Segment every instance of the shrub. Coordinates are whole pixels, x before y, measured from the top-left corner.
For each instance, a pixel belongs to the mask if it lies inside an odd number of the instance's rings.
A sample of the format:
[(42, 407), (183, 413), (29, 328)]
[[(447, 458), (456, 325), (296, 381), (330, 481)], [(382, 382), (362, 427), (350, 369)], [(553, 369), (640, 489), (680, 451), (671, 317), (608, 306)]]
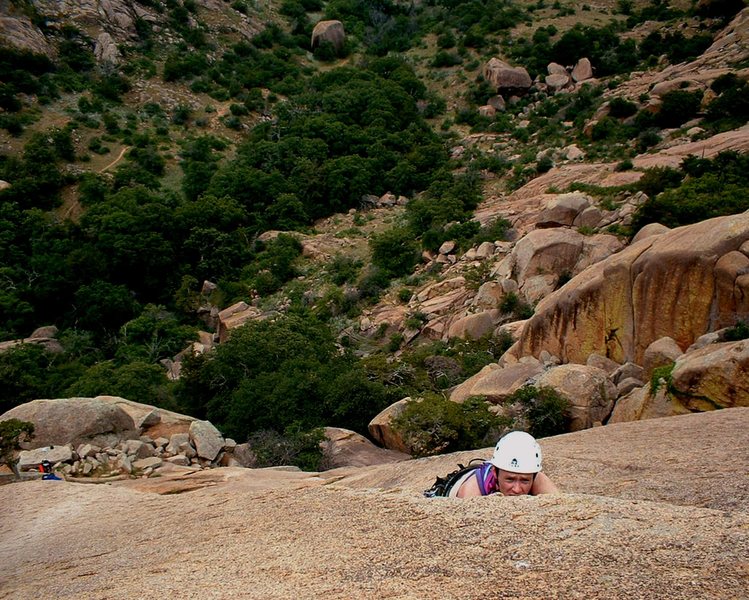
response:
[(657, 122), (662, 127), (677, 127), (696, 116), (701, 104), (701, 93), (682, 90), (673, 90), (663, 95), (661, 108), (657, 115)]
[(325, 439), (323, 427), (304, 431), (297, 423), (286, 428), (283, 435), (273, 430), (262, 430), (252, 433), (249, 437), (248, 442), (256, 460), (255, 467), (260, 468), (278, 466), (294, 465), (305, 471), (319, 471), (322, 465), (323, 453), (321, 444)]
[(669, 390), (671, 383), (671, 375), (675, 365), (675, 363), (655, 368), (651, 373), (650, 388), (650, 394), (655, 395), (662, 385), (662, 381), (665, 382), (667, 392)]
[(678, 170), (668, 167), (654, 167), (645, 170), (644, 174), (636, 184), (638, 188), (651, 198), (655, 196), (666, 189), (678, 187), (682, 180), (683, 174)]
[(609, 102), (609, 116), (616, 118), (625, 118), (633, 115), (637, 113), (637, 104), (622, 98), (616, 97)]
[(551, 387), (538, 387), (527, 385), (514, 392), (507, 400), (506, 404), (518, 404), (523, 407), (528, 424), (528, 432), (535, 437), (545, 437), (568, 432), (570, 419), (569, 411), (570, 405), (568, 400)]
[(437, 394), (424, 394), (422, 399), (409, 401), (402, 413), (393, 419), (392, 426), (400, 435), (415, 457), (422, 457), (441, 453), (485, 447), (494, 443), (503, 429), (509, 425), (509, 421), (490, 413), (488, 403), (481, 397), (471, 397), (461, 404), (452, 402)]
[(417, 263), (420, 257), (418, 246), (411, 231), (404, 227), (397, 227), (384, 232), (370, 240), (370, 246), (372, 253), (372, 263), (392, 276), (400, 276), (409, 274)]
[(749, 324), (742, 320), (739, 320), (734, 326), (725, 330), (722, 337), (723, 341), (736, 341), (749, 338)]

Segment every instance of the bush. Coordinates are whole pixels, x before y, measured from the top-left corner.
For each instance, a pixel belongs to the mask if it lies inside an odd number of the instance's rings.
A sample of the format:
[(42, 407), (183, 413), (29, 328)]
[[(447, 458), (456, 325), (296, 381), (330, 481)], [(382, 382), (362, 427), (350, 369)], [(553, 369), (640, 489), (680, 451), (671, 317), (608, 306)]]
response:
[(739, 320), (734, 326), (726, 329), (722, 336), (722, 341), (737, 341), (749, 338), (749, 324), (742, 320)]
[(626, 118), (637, 113), (637, 104), (622, 98), (616, 97), (609, 102), (609, 116), (616, 118)]
[(437, 394), (425, 394), (423, 399), (409, 401), (402, 413), (393, 419), (392, 426), (399, 433), (412, 454), (416, 457), (428, 456), (437, 454), (485, 447), (494, 443), (504, 428), (509, 425), (508, 420), (497, 416), (490, 412), (488, 403), (481, 397), (471, 397), (461, 404), (450, 401)]
[(700, 107), (702, 94), (698, 92), (691, 92), (683, 90), (673, 90), (663, 95), (661, 107), (656, 117), (658, 124), (662, 127), (678, 127), (687, 121), (695, 117)]
[(528, 423), (528, 432), (535, 437), (540, 438), (565, 433), (569, 430), (570, 417), (569, 412), (570, 405), (568, 400), (551, 387), (542, 387), (538, 388), (530, 385), (526, 385), (515, 392), (507, 399), (506, 404), (518, 404), (524, 408), (524, 416)]
[(317, 471), (321, 470), (323, 455), (321, 444), (325, 439), (323, 427), (304, 431), (296, 424), (285, 428), (283, 435), (273, 430), (262, 430), (254, 432), (249, 436), (248, 443), (256, 460), (255, 467), (260, 468), (291, 465), (296, 466), (305, 471)]
[(370, 247), (372, 251), (372, 263), (391, 276), (395, 277), (409, 274), (420, 259), (419, 248), (411, 231), (404, 227), (396, 227), (374, 237), (370, 242)]

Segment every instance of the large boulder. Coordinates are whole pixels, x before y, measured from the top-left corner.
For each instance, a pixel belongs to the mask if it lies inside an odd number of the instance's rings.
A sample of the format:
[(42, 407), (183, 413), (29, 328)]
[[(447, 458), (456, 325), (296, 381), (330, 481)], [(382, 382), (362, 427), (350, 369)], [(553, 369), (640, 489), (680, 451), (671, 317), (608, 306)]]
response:
[(680, 348), (688, 348), (698, 337), (728, 321), (749, 316), (749, 281), (744, 275), (737, 275), (730, 294), (716, 284), (716, 266), (720, 258), (731, 252), (747, 250), (742, 246), (749, 238), (749, 212), (707, 220), (649, 237), (593, 265), (576, 276), (562, 288), (541, 300), (513, 352), (516, 356), (539, 355), (543, 349), (559, 357), (564, 362), (584, 363), (590, 354), (597, 353), (621, 363), (630, 362), (642, 364), (644, 352), (653, 341), (666, 336), (671, 337)]
[(448, 338), (472, 339), (476, 340), (492, 332), (496, 325), (501, 314), (501, 310), (496, 309), (467, 315), (454, 321), (450, 326), (448, 330)]
[(749, 340), (744, 340), (714, 344), (683, 355), (677, 359), (671, 375), (671, 386), (687, 408), (694, 410), (701, 410), (739, 406), (749, 406)]
[(608, 424), (673, 416), (687, 414), (691, 412), (676, 398), (668, 392), (665, 385), (661, 385), (653, 394), (649, 385), (635, 389), (618, 400), (607, 423)]
[(190, 439), (199, 457), (212, 462), (224, 448), (225, 441), (223, 436), (214, 425), (207, 421), (196, 421), (191, 422), (189, 433)]
[(392, 420), (403, 412), (411, 398), (407, 397), (387, 407), (372, 419), (368, 426), (369, 433), (373, 439), (385, 448), (397, 451), (405, 454), (409, 454), (410, 450), (398, 432), (392, 428)]
[(147, 435), (153, 439), (161, 437), (167, 438), (176, 433), (187, 433), (192, 422), (197, 419), (190, 416), (115, 396), (97, 396), (96, 400), (119, 407), (131, 417), (136, 427), (140, 429), (142, 434)]
[(450, 400), (456, 402), (462, 402), (471, 396), (484, 396), (490, 402), (497, 404), (502, 402), (544, 370), (540, 362), (533, 360), (523, 360), (525, 361), (511, 364), (501, 367), (495, 364), (488, 365), (476, 374), (455, 388), (450, 395)]
[(526, 69), (522, 67), (514, 67), (495, 57), (489, 60), (484, 68), (484, 78), (494, 87), (499, 91), (524, 91), (531, 87), (532, 81)]
[(515, 278), (524, 296), (531, 301), (537, 301), (552, 293), (558, 284), (562, 275), (573, 276), (588, 266), (605, 258), (621, 249), (623, 243), (612, 235), (604, 234), (585, 236), (574, 230), (563, 228), (539, 229), (530, 232), (516, 243), (508, 260)]
[(571, 418), (570, 429), (576, 431), (588, 428), (597, 423), (601, 424), (610, 416), (617, 394), (616, 388), (609, 379), (606, 372), (596, 367), (578, 364), (564, 364), (548, 370), (538, 377), (533, 384), (539, 387), (551, 387), (569, 401)]
[(649, 377), (656, 368), (667, 366), (673, 364), (679, 356), (683, 354), (682, 350), (672, 338), (666, 336), (655, 341), (648, 346), (644, 353), (643, 360), (643, 366), (645, 377)]
[(15, 418), (33, 423), (35, 427), (35, 437), (26, 447), (30, 449), (47, 446), (71, 444), (75, 447), (83, 443), (89, 443), (102, 447), (108, 446), (112, 447), (124, 440), (137, 438), (140, 433), (130, 416), (119, 407), (94, 398), (70, 398), (68, 399), (40, 399), (15, 407), (0, 416), (0, 420)]
[(581, 82), (593, 78), (593, 71), (591, 63), (588, 58), (584, 57), (584, 58), (579, 59), (572, 71), (572, 79), (576, 82)]
[(319, 46), (323, 42), (329, 42), (335, 48), (336, 52), (340, 52), (345, 44), (346, 36), (343, 24), (337, 20), (327, 20), (318, 22), (314, 27), (311, 38), (311, 46), (313, 50)]
[(410, 459), (410, 455), (404, 453), (377, 447), (373, 443), (363, 436), (350, 430), (331, 427), (325, 427), (325, 433), (326, 441), (321, 444), (324, 453), (325, 465), (329, 469), (341, 467), (353, 466), (357, 467), (396, 462)]
[(545, 208), (538, 217), (537, 227), (542, 228), (565, 226), (571, 226), (580, 213), (591, 205), (591, 199), (587, 195), (580, 192), (571, 192), (558, 195), (548, 202)]

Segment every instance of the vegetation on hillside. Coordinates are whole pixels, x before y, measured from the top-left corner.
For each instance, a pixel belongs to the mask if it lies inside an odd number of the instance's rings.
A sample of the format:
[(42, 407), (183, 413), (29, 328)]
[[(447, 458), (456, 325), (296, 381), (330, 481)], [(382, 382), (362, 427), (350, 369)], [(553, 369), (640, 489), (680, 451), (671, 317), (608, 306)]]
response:
[[(157, 21), (137, 18), (134, 37), (121, 45), (122, 63), (103, 67), (94, 60), (94, 42), (80, 27), (48, 21), (24, 1), (10, 3), (34, 22), (57, 50), (54, 58), (6, 47), (0, 53), (0, 125), (12, 151), (0, 154), (0, 178), (12, 184), (0, 193), (0, 340), (24, 338), (39, 325), (56, 324), (61, 352), (25, 344), (0, 353), (0, 412), (34, 398), (110, 393), (212, 419), (228, 435), (274, 446), (277, 435), (289, 442), (284, 453), (309, 466), (315, 462), (308, 452), (323, 424), (365, 431), (368, 421), (384, 406), (407, 395), (427, 398), (412, 418), (452, 422), (446, 441), (417, 442), (423, 449), (480, 443), (498, 427), (482, 403), (468, 404), (460, 415), (439, 401), (439, 394), (500, 357), (509, 340), (491, 339), (404, 347), (399, 333), (362, 340), (350, 328), (351, 320), (389, 291), (404, 303), (429, 273), (413, 274), (422, 253), (453, 239), (461, 250), (504, 237), (509, 224), (501, 219), (483, 228), (472, 218), (489, 177), (511, 190), (551, 168), (553, 160), (538, 153), (575, 141), (594, 159), (626, 161), (660, 143), (666, 129), (679, 128), (697, 116), (708, 133), (730, 130), (748, 121), (747, 83), (732, 72), (712, 82), (713, 99), (706, 107), (693, 89), (675, 89), (662, 97), (663, 109), (655, 116), (645, 106), (649, 98), (607, 98), (608, 114), (589, 126), (607, 91), (633, 70), (698, 56), (744, 2), (725, 1), (678, 11), (662, 0), (641, 4), (620, 0), (616, 13), (601, 13), (605, 24), (580, 23), (562, 31), (551, 21), (591, 11), (589, 5), (501, 0), (438, 0), (413, 6), (386, 0), (284, 0), (259, 33), (247, 39), (216, 28), (200, 6), (190, 0), (141, 1)], [(632, 230), (655, 220), (670, 226), (747, 209), (744, 155), (727, 154), (710, 161), (689, 158), (679, 170), (647, 172), (640, 185), (651, 198), (637, 213)], [(571, 65), (584, 56), (592, 60), (600, 84), (552, 96), (535, 88), (491, 118), (477, 112), (494, 93), (478, 68), (492, 56), (501, 56), (543, 77), (549, 62)], [(336, 255), (321, 269), (305, 262), (297, 232), (313, 233), (317, 219), (354, 212), (351, 236), (364, 236), (366, 198), (389, 192), (409, 199), (404, 214), (370, 236), (367, 258)], [(181, 381), (168, 381), (162, 364), (194, 341), (210, 305), (223, 308), (242, 299), (263, 309), (267, 320), (246, 325), (211, 354), (185, 358)], [(318, 18), (341, 19), (348, 35), (345, 46), (308, 48), (313, 25)], [(467, 130), (492, 134), (495, 145), (454, 149)], [(224, 10), (258, 21), (260, 8), (235, 0)], [(526, 317), (533, 308), (509, 295), (507, 311)], [(657, 31), (622, 36), (647, 21), (659, 21)], [(547, 417), (528, 411), (527, 427), (540, 427)], [(562, 414), (552, 398), (541, 412)], [(212, 292), (201, 289), (205, 279), (218, 284)], [(418, 329), (423, 317), (413, 313), (409, 323)], [(269, 229), (288, 233), (257, 239)], [(684, 20), (700, 26), (677, 27)]]

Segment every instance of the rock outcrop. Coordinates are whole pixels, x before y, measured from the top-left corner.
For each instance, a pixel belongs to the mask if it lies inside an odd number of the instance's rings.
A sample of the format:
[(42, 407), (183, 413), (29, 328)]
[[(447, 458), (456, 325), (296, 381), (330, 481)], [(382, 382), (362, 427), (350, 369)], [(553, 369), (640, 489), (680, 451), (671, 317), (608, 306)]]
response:
[(39, 481), (0, 486), (3, 519), (0, 523), (0, 554), (4, 566), (0, 581), (8, 598), (116, 597), (127, 600), (156, 595), (183, 597), (188, 589), (208, 590), (215, 597), (290, 598), (302, 591), (309, 597), (356, 598), (394, 597), (476, 599), (478, 590), (494, 590), (501, 572), (501, 595), (526, 598), (575, 597), (610, 599), (740, 598), (746, 596), (749, 517), (746, 512), (747, 478), (736, 476), (746, 468), (749, 409), (729, 409), (708, 413), (609, 426), (542, 440), (546, 471), (566, 493), (556, 496), (437, 501), (420, 496), (436, 477), (478, 455), (490, 456), (491, 448), (388, 465), (337, 469), (321, 475), (273, 469), (218, 469), (194, 472), (177, 467), (158, 478), (126, 480), (98, 486)]
[(509, 91), (524, 91), (531, 87), (532, 81), (526, 69), (522, 67), (513, 67), (501, 60), (495, 57), (490, 59), (486, 64), (483, 71), (485, 79), (500, 93), (505, 93)]
[(700, 336), (735, 319), (746, 319), (749, 314), (749, 282), (737, 277), (730, 291), (717, 285), (719, 260), (728, 253), (740, 250), (749, 238), (749, 212), (710, 220), (672, 230), (661, 235), (647, 238), (590, 267), (561, 289), (543, 299), (524, 329), (518, 345), (513, 352), (516, 356), (535, 355), (546, 349), (566, 362), (584, 363), (590, 354), (597, 353), (621, 363), (630, 361), (641, 365), (646, 348), (654, 341), (665, 336), (671, 337), (681, 349), (686, 349)]

